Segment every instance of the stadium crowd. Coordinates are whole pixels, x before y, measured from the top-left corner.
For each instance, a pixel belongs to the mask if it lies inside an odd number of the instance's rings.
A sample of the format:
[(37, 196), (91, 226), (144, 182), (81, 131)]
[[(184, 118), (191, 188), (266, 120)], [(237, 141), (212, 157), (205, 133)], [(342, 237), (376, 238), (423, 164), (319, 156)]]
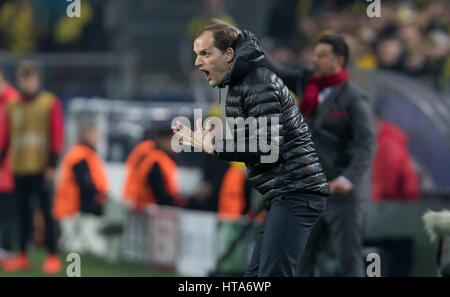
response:
[[(311, 64), (312, 46), (319, 35), (324, 33), (335, 33), (344, 35), (349, 45), (351, 62), (355, 67), (368, 70), (383, 69), (396, 71), (417, 77), (425, 78), (434, 82), (435, 86), (442, 88), (450, 77), (450, 20), (448, 16), (450, 12), (450, 6), (448, 1), (381, 1), (381, 17), (368, 17), (366, 11), (368, 2), (351, 0), (343, 1), (287, 1), (278, 1), (269, 23), (267, 48), (270, 48), (274, 58), (281, 62), (290, 63), (297, 60), (297, 64), (306, 65)], [(279, 22), (279, 16), (287, 16), (293, 18), (290, 32), (286, 32), (285, 22)]]

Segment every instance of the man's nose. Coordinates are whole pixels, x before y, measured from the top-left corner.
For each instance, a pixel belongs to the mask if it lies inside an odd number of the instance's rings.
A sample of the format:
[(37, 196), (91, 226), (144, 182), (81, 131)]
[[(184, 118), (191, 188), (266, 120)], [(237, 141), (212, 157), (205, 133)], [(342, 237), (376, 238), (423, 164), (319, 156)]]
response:
[(202, 64), (201, 58), (199, 57), (197, 57), (195, 61), (195, 67), (199, 68)]

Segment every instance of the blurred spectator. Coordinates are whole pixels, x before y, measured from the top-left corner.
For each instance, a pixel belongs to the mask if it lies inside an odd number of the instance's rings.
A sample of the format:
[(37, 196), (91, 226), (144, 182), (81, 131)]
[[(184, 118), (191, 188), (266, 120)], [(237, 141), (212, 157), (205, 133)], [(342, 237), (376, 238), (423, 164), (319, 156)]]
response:
[[(437, 87), (444, 89), (450, 77), (450, 17), (450, 3), (446, 1), (403, 1), (381, 2), (381, 18), (369, 18), (366, 14), (367, 4), (359, 1), (299, 1), (298, 10), (297, 32), (292, 43), (296, 49), (300, 50), (301, 56), (320, 35), (331, 31), (345, 36), (352, 53), (351, 65), (363, 69), (374, 69), (378, 68), (410, 74), (434, 82)], [(302, 64), (305, 65), (304, 58), (308, 56), (303, 56)]]
[(56, 22), (53, 29), (53, 35), (54, 45), (56, 49), (61, 50), (78, 50), (86, 49), (83, 44), (84, 40), (83, 37), (85, 37), (88, 26), (94, 19), (94, 11), (89, 0), (82, 0), (80, 6), (80, 18), (71, 18), (66, 15), (65, 11)]
[(318, 25), (318, 23), (314, 17), (308, 16), (305, 15), (300, 18), (297, 24), (297, 30), (298, 30), (296, 38), (298, 41), (298, 48), (300, 49), (309, 46), (313, 46), (313, 40), (315, 40), (320, 33), (321, 29)]
[(21, 99), (9, 105), (6, 115), (0, 125), (1, 132), (0, 147), (0, 164), (5, 159), (9, 149), (11, 163), (15, 181), (18, 212), (19, 226), (20, 254), (16, 257), (3, 264), (3, 269), (7, 271), (25, 270), (29, 268), (29, 259), (27, 254), (29, 237), (29, 231), (33, 217), (31, 209), (33, 194), (38, 197), (45, 221), (45, 241), (49, 254), (44, 263), (43, 268), (44, 273), (57, 273), (61, 269), (61, 264), (57, 254), (55, 225), (51, 214), (51, 193), (54, 181), (54, 172), (58, 158), (63, 146), (63, 132), (64, 124), (61, 103), (55, 95), (40, 88), (40, 77), (36, 65), (30, 61), (22, 61), (18, 66), (16, 79)]
[(416, 49), (415, 51), (414, 49), (412, 50), (406, 54), (404, 64), (404, 71), (408, 74), (418, 76), (416, 75), (421, 75), (426, 74), (427, 60), (425, 56), (421, 51), (420, 49)]
[(377, 60), (375, 55), (371, 51), (369, 46), (361, 41), (358, 37), (350, 34), (344, 34), (344, 38), (347, 43), (349, 47), (350, 57), (349, 63), (361, 69), (372, 70), (377, 68)]
[[(106, 249), (106, 243), (97, 232), (102, 223), (101, 216), (103, 213), (103, 207), (107, 199), (108, 182), (102, 158), (97, 155), (96, 151), (99, 137), (97, 129), (93, 123), (84, 123), (84, 125), (80, 130), (79, 143), (69, 150), (61, 163), (54, 201), (53, 214), (56, 219), (60, 221), (62, 234), (60, 240), (61, 246), (71, 251), (89, 251), (101, 255)], [(81, 228), (76, 228), (76, 224), (83, 225)]]
[(399, 40), (403, 43), (404, 43), (406, 47), (414, 47), (419, 45), (421, 41), (422, 35), (422, 33), (418, 25), (419, 24), (409, 22), (409, 23), (402, 24), (397, 30), (398, 32)]
[[(14, 187), (13, 175), (10, 166), (8, 158), (5, 158), (0, 164), (0, 229), (1, 237), (0, 241), (1, 243), (0, 248), (5, 252), (11, 252), (12, 248), (12, 235), (15, 216), (14, 215), (15, 210), (14, 205), (13, 193)], [(1, 118), (5, 116), (6, 109), (11, 102), (15, 102), (18, 98), (19, 94), (11, 85), (7, 83), (2, 70), (0, 69), (0, 123), (4, 121)], [(2, 257), (0, 255), (0, 265), (2, 261)], [(4, 138), (1, 134), (0, 138)]]
[[(7, 0), (0, 7), (0, 40), (5, 44), (5, 48), (8, 52), (23, 54), (36, 52), (84, 50), (95, 49), (104, 49), (106, 45), (104, 34), (102, 19), (102, 8), (99, 1), (91, 0), (80, 0), (80, 11), (81, 17), (70, 18), (67, 14), (67, 9), (70, 3), (65, 1), (43, 0)], [(93, 1), (96, 5), (92, 4)]]
[(79, 212), (88, 213), (99, 216), (103, 214), (103, 206), (106, 202), (107, 182), (107, 177), (103, 167), (103, 161), (96, 153), (98, 141), (98, 132), (96, 128), (93, 124), (85, 124), (80, 133), (80, 142), (68, 151), (61, 164), (58, 183), (55, 195), (53, 213), (56, 219), (60, 220)]
[(46, 51), (50, 51), (54, 50), (54, 41), (53, 32), (55, 24), (60, 18), (66, 15), (66, 9), (69, 3), (65, 1), (39, 0), (32, 0), (33, 7), (34, 13), (34, 19), (39, 45), (37, 50), (40, 52)]
[(0, 44), (4, 42), (5, 49), (12, 53), (23, 54), (34, 52), (38, 49), (38, 34), (35, 22), (35, 15), (32, 3), (30, 0), (11, 0), (4, 3), (0, 8), (0, 41), (3, 40)]
[(194, 196), (187, 203), (186, 208), (215, 212), (217, 212), (220, 218), (228, 220), (235, 220), (248, 213), (251, 209), (251, 187), (247, 178), (246, 169), (243, 163), (234, 162), (230, 163), (213, 157), (206, 154), (202, 167), (203, 175), (203, 180)]
[(245, 164), (236, 162), (232, 162), (229, 167), (224, 176), (221, 185), (218, 198), (218, 214), (221, 219), (234, 220), (240, 219), (241, 215), (247, 214), (251, 208), (251, 187), (248, 181)]
[(234, 20), (231, 16), (226, 13), (223, 0), (204, 0), (204, 13), (193, 18), (188, 24), (186, 33), (189, 38), (190, 42), (192, 42), (194, 37), (198, 31), (200, 31), (202, 28), (212, 24), (211, 18), (218, 18), (226, 22), (234, 25), (236, 24)]
[(391, 200), (416, 201), (420, 199), (420, 190), (418, 177), (414, 169), (412, 159), (409, 152), (407, 136), (397, 127), (391, 123), (384, 121), (378, 112), (375, 118), (375, 123), (377, 130), (377, 141), (378, 145), (373, 164), (372, 171), (372, 196), (374, 201)]
[(218, 211), (218, 199), (222, 181), (230, 165), (230, 163), (226, 161), (218, 159), (212, 156), (205, 154), (201, 154), (202, 161), (200, 167), (202, 171), (203, 178), (195, 194), (187, 202), (186, 208), (216, 212)]
[(403, 69), (404, 50), (400, 41), (396, 39), (392, 38), (387, 38), (380, 41), (377, 45), (377, 56), (379, 67), (383, 69), (398, 71), (402, 71)]
[(270, 12), (268, 23), (268, 28), (267, 33), (268, 37), (273, 38), (277, 43), (280, 42), (285, 44), (289, 44), (292, 38), (295, 28), (295, 24), (296, 8), (299, 0), (278, 0), (273, 2), (273, 6)]
[(126, 177), (122, 195), (122, 201), (126, 203), (133, 203), (136, 199), (138, 195), (139, 187), (138, 183), (136, 181), (137, 176), (139, 171), (138, 170), (144, 158), (155, 149), (155, 145), (154, 141), (150, 140), (149, 136), (150, 131), (147, 131), (143, 141), (138, 144), (131, 152), (128, 157), (125, 164), (126, 170)]
[[(127, 197), (127, 201), (129, 201), (135, 211), (143, 211), (147, 205), (152, 204), (175, 206), (184, 206), (184, 200), (180, 195), (177, 177), (177, 166), (170, 156), (172, 152), (171, 146), (172, 136), (172, 131), (166, 128), (171, 126), (169, 124), (158, 128), (153, 139), (156, 146), (145, 153), (140, 154), (141, 157), (136, 162), (135, 171), (130, 174), (135, 178), (131, 181), (132, 195), (136, 197)], [(137, 152), (132, 152), (132, 154), (137, 154)], [(130, 187), (129, 181), (127, 186)]]

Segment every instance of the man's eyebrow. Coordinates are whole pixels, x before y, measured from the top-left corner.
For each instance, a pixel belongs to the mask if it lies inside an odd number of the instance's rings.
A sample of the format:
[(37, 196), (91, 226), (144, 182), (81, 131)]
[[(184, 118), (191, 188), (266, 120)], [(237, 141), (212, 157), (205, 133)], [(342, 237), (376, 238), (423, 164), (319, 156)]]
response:
[[(199, 51), (198, 54), (198, 55), (202, 55), (207, 53), (208, 49), (203, 49)], [(195, 50), (194, 51), (195, 53)]]

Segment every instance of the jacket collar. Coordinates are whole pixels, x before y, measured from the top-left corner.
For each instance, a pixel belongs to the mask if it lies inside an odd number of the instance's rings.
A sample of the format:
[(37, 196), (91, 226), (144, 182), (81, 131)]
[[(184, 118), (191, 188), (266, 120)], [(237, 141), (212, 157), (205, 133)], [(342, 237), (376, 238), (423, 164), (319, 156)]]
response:
[(229, 86), (235, 85), (248, 73), (260, 65), (264, 57), (264, 54), (259, 45), (257, 38), (249, 31), (243, 30), (239, 35), (237, 41), (235, 51), (235, 56), (233, 60), (229, 72), (225, 76), (222, 82), (218, 86), (219, 88), (223, 88), (228, 85)]

